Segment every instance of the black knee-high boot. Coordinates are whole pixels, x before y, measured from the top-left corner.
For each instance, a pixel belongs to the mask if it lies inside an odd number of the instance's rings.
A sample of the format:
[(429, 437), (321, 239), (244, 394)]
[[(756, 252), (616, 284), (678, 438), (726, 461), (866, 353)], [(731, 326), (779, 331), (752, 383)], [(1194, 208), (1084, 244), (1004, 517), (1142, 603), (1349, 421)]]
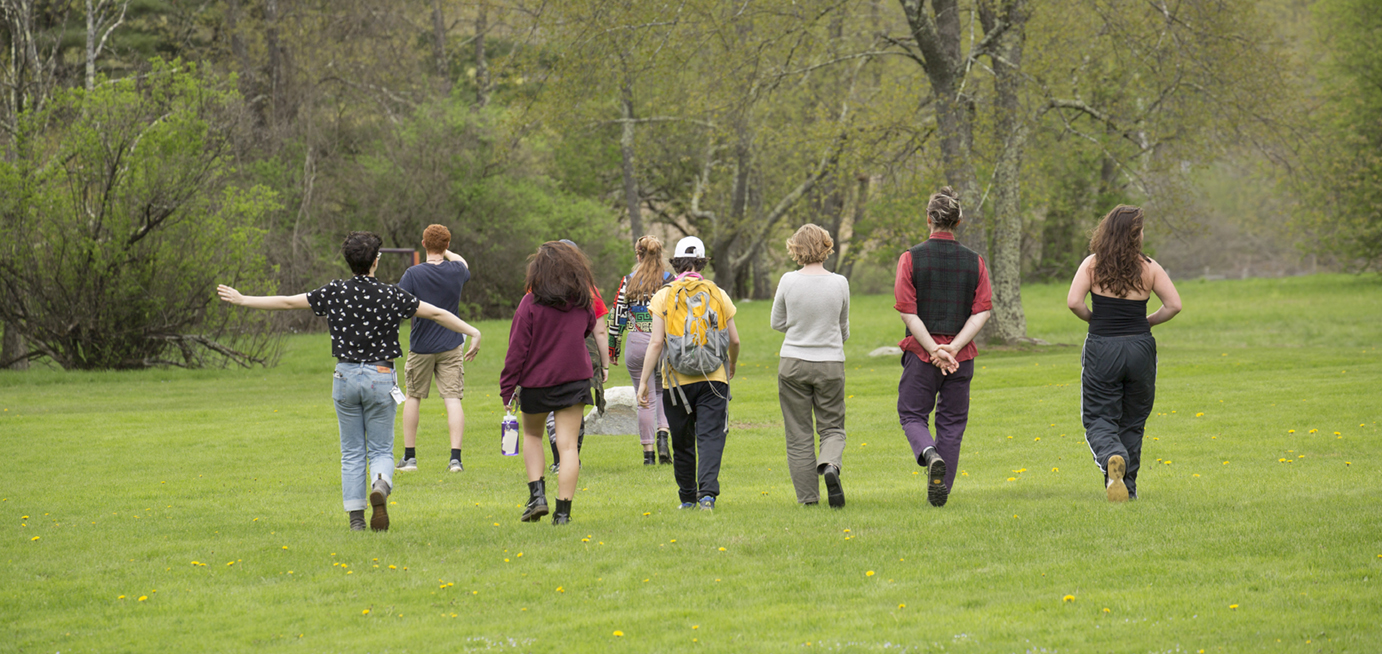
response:
[(539, 522), (541, 517), (549, 513), (548, 504), (545, 497), (545, 479), (539, 479), (528, 483), (530, 491), (530, 498), (521, 517), (521, 521), (526, 522)]
[(571, 506), (572, 500), (568, 500), (556, 499), (556, 509), (553, 514), (552, 525), (563, 525), (569, 523), (570, 519)]

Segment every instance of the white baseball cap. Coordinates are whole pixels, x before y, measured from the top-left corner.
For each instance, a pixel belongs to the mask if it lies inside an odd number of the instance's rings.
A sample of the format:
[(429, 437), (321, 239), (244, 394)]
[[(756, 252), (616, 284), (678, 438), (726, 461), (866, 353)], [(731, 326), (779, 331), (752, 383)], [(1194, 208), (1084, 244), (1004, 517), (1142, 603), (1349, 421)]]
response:
[(699, 259), (706, 259), (706, 251), (705, 246), (701, 239), (693, 236), (681, 239), (677, 244), (670, 258), (689, 257)]

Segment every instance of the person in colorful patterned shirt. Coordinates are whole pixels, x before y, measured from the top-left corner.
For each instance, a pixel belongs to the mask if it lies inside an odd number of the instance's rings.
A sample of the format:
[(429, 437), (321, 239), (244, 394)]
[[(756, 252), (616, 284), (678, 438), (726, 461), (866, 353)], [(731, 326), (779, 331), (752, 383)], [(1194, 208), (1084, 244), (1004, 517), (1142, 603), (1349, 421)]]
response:
[[(634, 271), (621, 279), (611, 320), (608, 329), (608, 352), (610, 360), (614, 365), (618, 364), (624, 332), (628, 332), (626, 366), (635, 387), (645, 366), (654, 366), (655, 394), (650, 406), (640, 406), (638, 410), (638, 424), (645, 465), (671, 464), (668, 422), (661, 400), (661, 384), (657, 361), (647, 361), (645, 355), (652, 333), (653, 316), (648, 306), (654, 294), (670, 281), (671, 276), (662, 260), (663, 245), (656, 236), (645, 235), (638, 240), (635, 247), (638, 262)], [(654, 437), (657, 449), (654, 454)]]
[[(944, 506), (955, 480), (961, 444), (968, 419), (970, 387), (977, 350), (972, 341), (989, 317), (992, 307), (991, 285), (983, 257), (956, 241), (953, 232), (963, 219), (958, 196), (948, 185), (930, 197), (925, 214), (931, 237), (900, 255), (897, 267), (894, 305), (907, 329), (905, 337), (900, 343), (903, 369), (898, 390), (898, 416), (917, 464), (927, 468), (927, 499), (932, 506)], [(935, 409), (935, 438), (928, 428), (928, 416)]]

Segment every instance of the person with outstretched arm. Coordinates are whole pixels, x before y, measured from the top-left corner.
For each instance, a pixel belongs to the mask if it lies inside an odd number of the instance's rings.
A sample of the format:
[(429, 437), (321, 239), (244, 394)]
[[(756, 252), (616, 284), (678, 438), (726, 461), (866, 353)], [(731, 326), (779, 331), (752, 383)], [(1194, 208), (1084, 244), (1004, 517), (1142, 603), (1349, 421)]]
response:
[(364, 511), (367, 502), (373, 508), (369, 527), (376, 531), (386, 531), (391, 526), (386, 506), (392, 490), (394, 430), (398, 391), (394, 360), (403, 355), (398, 340), (399, 323), (415, 315), (431, 320), (450, 330), (470, 337), (470, 345), (464, 357), (472, 361), (478, 351), (482, 333), (451, 313), (416, 298), (397, 287), (375, 279), (382, 239), (371, 232), (350, 232), (341, 249), (355, 277), (334, 281), (310, 292), (289, 296), (244, 296), (231, 286), (219, 285), (217, 291), (221, 300), (250, 308), (268, 310), (311, 309), (316, 315), (327, 317), (334, 357), (339, 361), (335, 367), (332, 394), (338, 419), (341, 453), (342, 499), (352, 530), (365, 530)]

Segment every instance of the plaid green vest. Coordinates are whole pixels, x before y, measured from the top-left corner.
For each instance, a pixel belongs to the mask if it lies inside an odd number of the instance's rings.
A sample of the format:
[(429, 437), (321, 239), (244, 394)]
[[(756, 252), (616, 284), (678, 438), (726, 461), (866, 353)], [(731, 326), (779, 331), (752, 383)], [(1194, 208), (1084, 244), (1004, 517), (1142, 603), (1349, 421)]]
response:
[(912, 261), (912, 282), (916, 291), (916, 314), (923, 322), (929, 333), (952, 336), (959, 333), (970, 315), (979, 281), (979, 255), (956, 241), (945, 239), (929, 239), (910, 249)]

